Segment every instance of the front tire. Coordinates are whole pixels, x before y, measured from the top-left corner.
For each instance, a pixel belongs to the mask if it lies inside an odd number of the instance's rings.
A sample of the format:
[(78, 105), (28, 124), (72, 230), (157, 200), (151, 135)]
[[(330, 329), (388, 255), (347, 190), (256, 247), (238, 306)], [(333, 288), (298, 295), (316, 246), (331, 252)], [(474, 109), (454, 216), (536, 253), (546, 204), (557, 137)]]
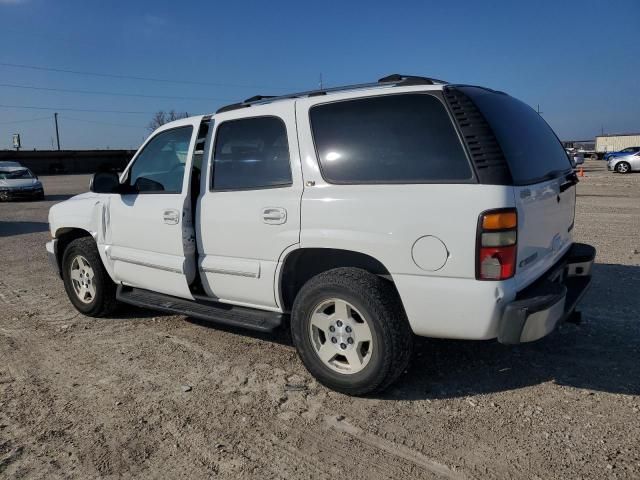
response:
[(615, 168), (617, 173), (625, 174), (629, 172), (630, 170), (630, 165), (626, 162), (619, 162), (616, 166)]
[(92, 237), (82, 237), (71, 242), (64, 251), (62, 262), (62, 270), (65, 289), (70, 300), (76, 309), (87, 316), (96, 317), (104, 317), (113, 312), (117, 306), (116, 295), (116, 286), (104, 268), (95, 243)]
[(413, 337), (401, 301), (391, 282), (364, 270), (352, 268), (338, 268), (319, 274), (304, 285), (296, 297), (292, 312), (291, 327), (293, 340), (299, 355), (309, 372), (321, 383), (329, 388), (350, 395), (362, 395), (382, 391), (395, 381), (406, 368), (411, 356)]

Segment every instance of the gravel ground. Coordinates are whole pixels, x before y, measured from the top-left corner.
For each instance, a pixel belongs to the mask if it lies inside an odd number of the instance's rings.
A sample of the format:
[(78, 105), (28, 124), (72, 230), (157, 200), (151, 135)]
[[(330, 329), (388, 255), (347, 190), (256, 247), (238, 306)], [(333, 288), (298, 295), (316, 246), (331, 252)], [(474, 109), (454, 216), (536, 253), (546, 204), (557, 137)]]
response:
[(168, 316), (126, 307), (113, 319), (91, 319), (78, 314), (68, 302), (61, 282), (51, 271), (44, 251), (49, 206), (87, 188), (88, 176), (43, 177), (47, 197), (45, 202), (0, 204), (0, 477), (13, 478), (282, 478), (348, 478), (352, 479), (409, 478), (640, 478), (640, 174), (618, 175), (604, 171), (604, 162), (586, 162), (586, 176), (579, 184), (575, 239), (595, 245), (599, 249), (592, 288), (582, 306), (584, 316), (582, 325), (566, 325), (539, 342), (513, 348), (490, 342), (420, 340), (410, 369), (386, 394), (372, 398), (351, 398), (328, 390), (314, 382), (297, 357), (286, 330), (268, 336), (214, 326), (179, 316)]

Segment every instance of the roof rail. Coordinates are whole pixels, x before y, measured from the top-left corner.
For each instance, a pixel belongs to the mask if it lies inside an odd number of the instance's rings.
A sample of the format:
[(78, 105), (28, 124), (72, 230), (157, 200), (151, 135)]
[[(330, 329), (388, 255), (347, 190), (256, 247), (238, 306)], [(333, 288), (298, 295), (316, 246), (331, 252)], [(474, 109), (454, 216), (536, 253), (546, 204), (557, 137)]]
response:
[(277, 96), (256, 95), (241, 102), (224, 106), (218, 109), (215, 113), (221, 113), (238, 109), (249, 107), (253, 105), (269, 103), (280, 100), (318, 96), (336, 92), (385, 86), (400, 86), (423, 85), (446, 84), (447, 82), (432, 78), (407, 75), (393, 74), (379, 79), (378, 82), (349, 85), (301, 92)]
[(398, 86), (417, 85), (421, 85), (428, 84), (426, 85), (441, 84), (447, 84), (448, 82), (434, 78), (418, 76), (397, 74), (392, 74), (379, 79), (377, 83), (394, 83)]

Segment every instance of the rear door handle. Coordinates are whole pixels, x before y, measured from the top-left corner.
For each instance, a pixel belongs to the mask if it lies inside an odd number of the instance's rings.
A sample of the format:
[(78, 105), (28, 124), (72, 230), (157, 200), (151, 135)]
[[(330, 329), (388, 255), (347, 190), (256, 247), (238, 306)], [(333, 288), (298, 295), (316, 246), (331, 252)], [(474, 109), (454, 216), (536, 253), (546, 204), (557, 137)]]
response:
[(271, 224), (284, 224), (287, 219), (287, 214), (286, 209), (279, 207), (267, 207), (262, 209), (262, 218), (264, 223)]
[(180, 215), (178, 211), (174, 209), (168, 209), (163, 211), (163, 219), (164, 223), (171, 225), (175, 225), (179, 223), (179, 221)]

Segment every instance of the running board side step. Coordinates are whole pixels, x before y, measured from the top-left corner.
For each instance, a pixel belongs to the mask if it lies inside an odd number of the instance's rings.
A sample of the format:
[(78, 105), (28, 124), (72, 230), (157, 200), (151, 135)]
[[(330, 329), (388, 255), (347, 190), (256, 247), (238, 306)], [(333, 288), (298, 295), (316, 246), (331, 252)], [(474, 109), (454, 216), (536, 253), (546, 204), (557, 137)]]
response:
[(116, 297), (119, 301), (139, 307), (168, 312), (214, 322), (221, 324), (264, 332), (271, 332), (282, 324), (283, 314), (275, 312), (264, 311), (250, 308), (224, 304), (213, 301), (192, 300), (184, 299), (142, 289), (118, 285)]

